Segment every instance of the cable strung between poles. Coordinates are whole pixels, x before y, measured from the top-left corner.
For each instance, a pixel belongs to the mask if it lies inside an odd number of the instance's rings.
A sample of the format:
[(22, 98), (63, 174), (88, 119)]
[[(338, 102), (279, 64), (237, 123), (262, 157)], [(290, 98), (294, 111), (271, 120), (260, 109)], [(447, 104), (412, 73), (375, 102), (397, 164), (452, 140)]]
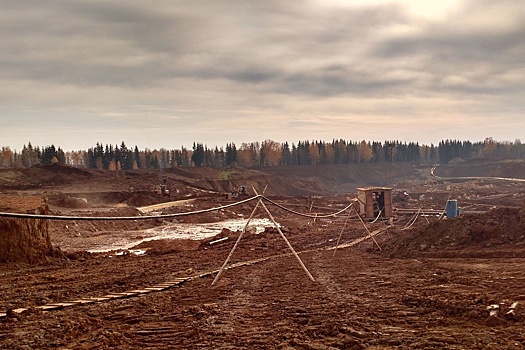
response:
[(275, 202), (264, 196), (263, 195), (263, 199), (272, 204), (290, 213), (309, 218), (323, 218), (332, 217), (340, 214), (344, 212), (352, 207), (352, 204), (351, 204), (340, 210), (334, 213), (321, 215), (320, 214), (316, 214), (314, 215), (301, 213), (285, 207)]
[(258, 195), (241, 201), (218, 207), (188, 212), (156, 215), (141, 216), (113, 217), (96, 217), (68, 216), (46, 215), (33, 214), (11, 213), (0, 212), (0, 217), (17, 218), (36, 219), (59, 220), (90, 220), (95, 221), (112, 220), (116, 221), (121, 220), (143, 220), (165, 218), (192, 215), (215, 211), (239, 205), (255, 200), (260, 198), (262, 196)]
[(371, 223), (372, 224), (373, 224), (381, 217), (383, 210), (380, 210), (377, 216)]
[(58, 220), (98, 221), (114, 221), (137, 220), (143, 220), (169, 218), (192, 215), (216, 211), (227, 208), (247, 203), (260, 198), (288, 212), (301, 216), (311, 218), (323, 218), (332, 217), (340, 214), (351, 208), (352, 204), (334, 213), (321, 215), (318, 214), (312, 215), (301, 213), (285, 207), (273, 201), (262, 195), (257, 195), (247, 199), (237, 202), (218, 207), (211, 208), (187, 212), (167, 214), (141, 216), (109, 217), (83, 216), (67, 216), (53, 215), (31, 214), (16, 213), (0, 212), (0, 217), (13, 218), (35, 219)]
[[(262, 202), (262, 197), (257, 196), (259, 197), (259, 198), (246, 223), (244, 227), (234, 245), (227, 258), (218, 272), (212, 283), (213, 286), (218, 280), (220, 276), (224, 270), (227, 266), (233, 254), (241, 240), (247, 228), (259, 206)], [(267, 188), (267, 184), (262, 191), (263, 195)]]

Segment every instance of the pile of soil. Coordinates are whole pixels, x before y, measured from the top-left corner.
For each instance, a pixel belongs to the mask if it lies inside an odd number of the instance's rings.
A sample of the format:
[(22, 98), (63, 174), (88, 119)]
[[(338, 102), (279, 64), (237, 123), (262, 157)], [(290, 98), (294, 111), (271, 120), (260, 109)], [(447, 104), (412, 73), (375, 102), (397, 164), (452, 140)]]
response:
[(52, 195), (48, 197), (48, 201), (49, 205), (67, 208), (79, 209), (82, 208), (89, 208), (90, 206), (86, 199), (78, 198), (62, 193), (58, 193)]
[[(50, 221), (34, 219), (20, 219), (0, 218), (0, 263), (13, 262), (17, 262), (34, 263), (44, 261), (52, 257), (62, 257), (61, 252), (52, 246), (48, 229)], [(47, 208), (44, 206), (37, 209), (35, 213), (41, 215), (45, 214)]]
[(393, 237), (388, 243), (383, 253), (390, 257), (419, 257), (423, 256), (432, 257), (480, 257), (489, 258), (502, 256), (502, 251), (506, 251), (505, 257), (525, 257), (525, 250), (519, 248), (525, 247), (525, 204), (522, 208), (506, 207), (498, 207), (481, 214), (468, 214), (449, 220), (441, 220), (432, 222), (423, 226), (419, 225), (408, 231), (397, 231)]

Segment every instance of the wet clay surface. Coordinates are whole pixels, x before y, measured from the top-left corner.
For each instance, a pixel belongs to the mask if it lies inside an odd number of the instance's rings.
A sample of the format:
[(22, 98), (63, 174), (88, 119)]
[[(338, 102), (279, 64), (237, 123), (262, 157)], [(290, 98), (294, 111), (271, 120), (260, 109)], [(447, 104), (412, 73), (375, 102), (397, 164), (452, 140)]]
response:
[[(368, 235), (361, 222), (343, 215), (333, 218), (316, 220), (291, 214), (267, 203), (268, 208), (315, 281), (311, 281), (277, 230), (270, 226), (260, 233), (250, 230), (244, 234), (231, 258), (230, 265), (250, 261), (255, 263), (227, 269), (212, 286), (216, 273), (226, 259), (239, 235), (239, 231), (224, 230), (216, 236), (201, 240), (165, 240), (144, 242), (135, 248), (147, 251), (142, 256), (115, 251), (92, 254), (85, 251), (90, 239), (134, 235), (140, 237), (145, 230), (176, 224), (170, 220), (155, 220), (115, 222), (50, 222), (52, 244), (63, 248), (64, 256), (36, 264), (8, 263), (0, 265), (0, 311), (8, 314), (0, 320), (0, 347), (14, 349), (97, 349), (101, 348), (158, 349), (525, 349), (525, 284), (524, 267), (525, 219), (521, 183), (505, 186), (483, 183), (434, 183), (406, 181), (402, 186), (413, 192), (428, 193), (424, 198), (404, 202), (399, 207), (417, 209), (424, 205), (444, 206), (444, 202), (429, 199), (428, 190), (470, 197), (474, 211), (452, 220), (440, 220), (436, 217), (420, 218), (407, 230), (410, 214), (398, 215), (391, 226), (385, 222), (365, 223), (370, 232), (382, 231), (374, 237), (381, 249), (370, 239), (353, 246), (334, 250), (336, 243), (345, 244)], [(161, 291), (44, 312), (33, 307), (146, 288), (182, 277), (194, 278)], [(312, 202), (312, 212), (332, 212), (348, 204), (344, 196), (324, 197), (272, 197), (275, 201), (301, 212), (307, 212)], [(180, 222), (216, 221), (249, 216), (256, 203), (252, 202), (213, 214), (183, 218)], [(55, 213), (95, 215), (131, 215), (135, 209), (93, 206), (89, 208), (52, 207)], [(164, 213), (215, 207), (226, 202), (217, 198), (206, 197), (187, 206), (165, 209)], [(491, 191), (505, 192), (508, 187), (510, 197), (499, 197), (496, 207), (490, 200)], [(254, 217), (267, 218), (266, 212), (259, 207)], [(18, 308), (29, 308), (24, 313), (13, 312)], [(488, 210), (478, 213), (485, 204)]]

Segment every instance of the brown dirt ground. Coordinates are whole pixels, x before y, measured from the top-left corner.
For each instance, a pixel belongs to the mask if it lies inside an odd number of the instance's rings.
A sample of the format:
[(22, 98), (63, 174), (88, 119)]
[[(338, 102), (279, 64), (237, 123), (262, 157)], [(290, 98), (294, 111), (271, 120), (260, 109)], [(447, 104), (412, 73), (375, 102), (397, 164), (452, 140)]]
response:
[[(370, 240), (351, 247), (333, 250), (339, 237), (344, 244), (367, 235), (363, 225), (354, 219), (346, 223), (346, 216), (315, 220), (293, 215), (268, 204), (271, 214), (283, 225), (283, 231), (316, 281), (311, 281), (276, 230), (270, 227), (260, 234), (246, 233), (232, 256), (231, 264), (269, 258), (259, 262), (225, 270), (216, 284), (211, 285), (216, 273), (229, 254), (239, 233), (225, 230), (216, 237), (202, 241), (170, 240), (144, 242), (139, 247), (148, 250), (144, 255), (118, 255), (114, 252), (92, 254), (84, 251), (93, 237), (103, 240), (120, 235), (138, 237), (148, 228), (164, 226), (169, 220), (123, 221), (51, 221), (49, 231), (52, 242), (64, 251), (64, 257), (37, 264), (8, 263), (0, 265), (0, 311), (5, 310), (8, 316), (0, 319), (0, 347), (14, 349), (96, 349), (101, 348), (158, 349), (525, 349), (525, 278), (522, 273), (525, 254), (525, 190), (523, 182), (502, 182), (479, 179), (458, 181), (432, 179), (425, 169), (417, 169), (409, 176), (400, 176), (393, 188), (408, 191), (412, 200), (395, 204), (404, 209), (443, 208), (447, 198), (457, 198), (465, 214), (453, 220), (439, 220), (435, 217), (419, 218), (410, 229), (404, 229), (411, 216), (398, 214), (392, 227), (383, 222), (366, 224), (370, 230), (385, 230), (375, 237), (382, 251)], [(26, 212), (41, 204), (42, 196), (47, 197), (53, 214), (111, 216), (138, 215), (133, 205), (126, 202), (126, 193), (141, 205), (152, 204), (166, 199), (151, 198), (148, 188), (158, 179), (156, 174), (137, 173), (134, 189), (130, 189), (125, 174), (84, 173), (52, 168), (53, 176), (39, 167), (32, 175), (28, 170), (23, 175), (0, 174), (3, 189), (0, 204), (1, 211)], [(201, 169), (196, 173), (173, 170), (170, 174), (173, 188), (179, 188), (179, 198), (198, 198), (189, 206), (174, 207), (165, 213), (215, 207), (230, 202), (214, 187), (220, 174)], [(33, 307), (146, 288), (178, 277), (196, 277), (174, 287), (142, 295), (42, 312)], [(272, 194), (271, 199), (305, 213), (313, 200), (313, 212), (333, 211), (348, 204), (348, 194), (304, 197)], [(185, 222), (215, 221), (249, 214), (256, 203), (252, 202), (214, 214), (184, 217)], [(341, 175), (330, 184), (310, 172), (307, 195), (315, 188), (340, 188), (347, 180)], [(289, 174), (278, 179), (282, 187), (301, 176)], [(499, 305), (499, 315), (488, 317), (490, 305)], [(67, 198), (87, 198), (88, 206)], [(30, 308), (25, 313), (10, 312), (18, 308)], [(268, 217), (260, 208), (255, 216)], [(243, 181), (248, 182), (252, 174), (243, 174)], [(206, 171), (209, 180), (198, 178)], [(142, 188), (144, 195), (136, 194), (136, 188)], [(209, 243), (228, 236), (220, 243)]]

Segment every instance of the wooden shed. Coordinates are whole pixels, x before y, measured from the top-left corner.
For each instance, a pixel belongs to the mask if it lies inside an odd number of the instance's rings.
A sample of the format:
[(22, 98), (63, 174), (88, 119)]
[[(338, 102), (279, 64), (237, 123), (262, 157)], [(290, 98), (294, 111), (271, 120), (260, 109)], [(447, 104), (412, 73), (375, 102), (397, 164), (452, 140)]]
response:
[(360, 215), (367, 219), (375, 219), (381, 212), (381, 217), (390, 218), (393, 216), (392, 201), (392, 188), (382, 187), (370, 187), (366, 188), (357, 188), (357, 197), (359, 204)]

